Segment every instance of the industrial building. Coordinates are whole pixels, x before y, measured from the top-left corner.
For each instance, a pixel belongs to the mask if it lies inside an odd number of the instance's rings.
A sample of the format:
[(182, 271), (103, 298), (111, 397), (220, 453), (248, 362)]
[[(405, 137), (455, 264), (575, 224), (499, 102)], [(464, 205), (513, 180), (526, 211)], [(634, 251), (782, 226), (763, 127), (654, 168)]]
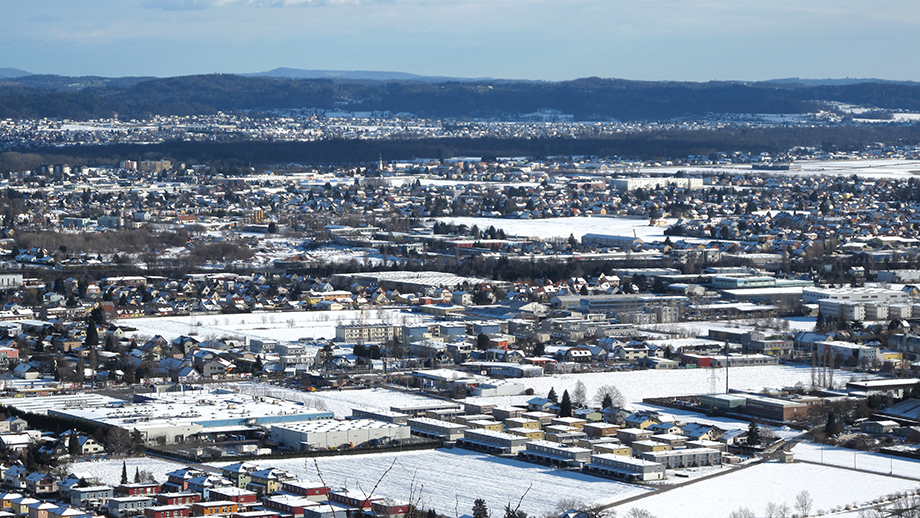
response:
[(184, 442), (190, 438), (204, 436), (218, 438), (231, 434), (245, 434), (258, 431), (272, 424), (333, 419), (333, 412), (313, 410), (294, 402), (276, 398), (247, 396), (224, 390), (190, 390), (155, 394), (136, 394), (133, 402), (89, 394), (76, 397), (10, 398), (0, 400), (0, 404), (11, 406), (20, 410), (70, 418), (105, 427), (118, 427), (130, 432), (137, 430), (146, 442), (156, 444), (172, 444)]
[(903, 291), (880, 288), (868, 287), (857, 288), (853, 287), (847, 288), (829, 288), (807, 287), (802, 290), (803, 303), (808, 304), (818, 304), (821, 300), (830, 299), (845, 301), (868, 303), (883, 303), (888, 304), (909, 302), (910, 298), (908, 293)]
[(410, 428), (405, 425), (390, 423), (368, 419), (356, 420), (325, 420), (310, 422), (287, 423), (271, 426), (271, 437), (278, 443), (288, 448), (299, 450), (312, 450), (336, 448), (345, 445), (351, 447), (363, 445), (371, 441), (382, 441), (387, 442), (393, 440), (408, 439), (410, 435)]

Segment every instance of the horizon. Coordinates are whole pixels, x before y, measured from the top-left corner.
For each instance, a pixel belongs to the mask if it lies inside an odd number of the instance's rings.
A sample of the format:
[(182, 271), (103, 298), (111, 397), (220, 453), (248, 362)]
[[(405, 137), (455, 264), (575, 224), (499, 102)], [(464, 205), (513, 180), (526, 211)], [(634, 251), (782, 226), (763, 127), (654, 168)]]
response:
[(216, 73), (244, 74), (284, 67), (311, 70), (362, 71), (400, 71), (425, 76), (543, 81), (561, 81), (587, 77), (624, 78), (639, 81), (763, 81), (779, 78), (884, 78), (891, 81), (920, 81), (920, 40), (914, 36), (920, 25), (920, 4), (897, 0), (881, 9), (869, 3), (822, 0), (806, 3), (781, 0), (770, 3), (676, 0), (653, 4), (582, 0), (572, 2), (509, 0), (262, 0), (91, 0), (87, 2), (10, 0), (0, 25), (0, 43), (6, 49), (10, 67), (37, 73), (71, 76), (131, 77), (136, 76), (168, 77)]
[[(399, 70), (316, 69), (310, 69), (282, 66), (260, 71), (234, 72), (203, 72), (175, 75), (138, 74), (134, 75), (102, 75), (86, 73), (68, 74), (41, 71), (37, 72), (13, 66), (0, 66), (0, 71), (9, 70), (23, 73), (23, 75), (7, 77), (12, 79), (29, 76), (88, 77), (99, 77), (109, 79), (117, 79), (139, 77), (158, 79), (204, 75), (233, 75), (245, 77), (285, 77), (278, 75), (268, 75), (273, 72), (282, 71), (322, 73), (331, 74), (374, 74), (383, 75), (387, 74), (413, 76), (422, 79), (434, 79), (476, 81), (513, 81), (536, 82), (563, 82), (591, 78), (640, 82), (677, 82), (698, 83), (719, 82), (742, 83), (775, 82), (793, 82), (797, 80), (809, 82), (920, 82), (907, 79), (894, 79), (883, 77), (804, 77), (792, 76), (753, 80), (740, 78), (728, 79), (710, 79), (692, 80), (658, 79), (654, 80), (609, 76), (589, 75), (551, 80), (527, 78), (484, 77), (474, 77), (454, 75), (426, 75), (415, 72)], [(290, 79), (313, 79), (315, 78), (291, 76)], [(403, 80), (413, 80), (413, 77), (408, 77)], [(329, 79), (336, 79), (330, 75)]]

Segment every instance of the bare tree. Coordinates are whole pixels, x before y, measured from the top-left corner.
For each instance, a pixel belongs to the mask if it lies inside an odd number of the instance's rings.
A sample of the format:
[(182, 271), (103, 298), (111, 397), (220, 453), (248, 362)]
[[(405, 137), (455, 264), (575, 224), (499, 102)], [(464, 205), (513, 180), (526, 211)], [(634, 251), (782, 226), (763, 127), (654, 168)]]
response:
[(558, 501), (553, 508), (544, 514), (542, 518), (556, 518), (570, 510), (573, 510), (584, 514), (586, 518), (615, 518), (616, 514), (612, 509), (600, 509), (591, 505), (583, 500), (576, 498), (567, 498)]
[(803, 518), (808, 516), (813, 506), (813, 500), (810, 494), (806, 489), (796, 495), (795, 509), (797, 510), (799, 515)]
[(603, 406), (605, 398), (609, 397), (613, 407), (622, 407), (625, 403), (625, 399), (619, 390), (614, 385), (604, 385), (599, 387), (594, 397), (593, 403), (598, 406)]
[(637, 508), (632, 508), (626, 513), (625, 518), (657, 518), (646, 510)]
[(755, 513), (748, 508), (742, 507), (733, 511), (729, 514), (729, 518), (756, 518)]
[(580, 379), (576, 384), (573, 390), (572, 395), (572, 400), (576, 405), (580, 407), (585, 405), (587, 401), (586, 387)]
[(765, 506), (764, 518), (777, 518), (778, 512), (778, 506), (774, 502), (770, 502)]

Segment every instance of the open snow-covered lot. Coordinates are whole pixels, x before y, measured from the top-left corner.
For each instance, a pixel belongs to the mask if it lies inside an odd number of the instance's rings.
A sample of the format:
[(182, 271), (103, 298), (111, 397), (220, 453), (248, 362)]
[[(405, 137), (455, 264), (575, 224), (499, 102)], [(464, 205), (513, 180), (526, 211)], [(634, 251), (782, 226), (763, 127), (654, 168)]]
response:
[(919, 483), (881, 475), (861, 473), (839, 468), (800, 463), (784, 464), (771, 462), (753, 466), (647, 497), (618, 507), (617, 511), (621, 516), (633, 507), (646, 510), (658, 518), (727, 518), (732, 511), (745, 507), (754, 512), (755, 516), (765, 516), (765, 508), (771, 502), (778, 505), (786, 504), (792, 514), (795, 505), (796, 495), (804, 490), (808, 491), (814, 502), (810, 516), (855, 504), (863, 505), (888, 494), (917, 488)]
[[(302, 338), (315, 339), (330, 339), (335, 337), (335, 326), (339, 324), (351, 324), (361, 320), (360, 310), (344, 310), (340, 311), (304, 311), (288, 312), (178, 316), (170, 317), (152, 317), (121, 319), (114, 323), (138, 329), (131, 335), (148, 337), (159, 334), (170, 340), (181, 335), (196, 336), (198, 340), (215, 339), (223, 337), (269, 339), (285, 341), (295, 341)], [(403, 325), (430, 321), (432, 316), (391, 308), (381, 308), (364, 311), (365, 324), (388, 323)]]
[[(322, 479), (332, 487), (346, 487), (369, 493), (379, 480), (378, 494), (396, 499), (409, 500), (410, 496), (421, 496), (423, 508), (432, 507), (449, 516), (470, 513), (474, 498), (483, 498), (497, 516), (502, 507), (510, 502), (513, 508), (524, 495), (521, 509), (529, 514), (541, 516), (563, 498), (577, 498), (590, 502), (607, 503), (646, 492), (646, 488), (580, 474), (458, 449), (390, 454), (349, 456), (317, 459)], [(259, 462), (260, 465), (280, 467), (304, 478), (315, 480), (319, 479), (313, 459), (292, 459)], [(392, 465), (391, 470), (380, 480), (383, 475)]]
[[(481, 217), (451, 217), (437, 218), (441, 221), (457, 225), (476, 226), (483, 230), (493, 226), (497, 229), (502, 229), (508, 235), (528, 237), (538, 237), (542, 239), (559, 238), (566, 238), (571, 235), (580, 240), (583, 235), (591, 233), (626, 236), (635, 236), (645, 241), (663, 241), (665, 237), (664, 232), (669, 226), (651, 226), (648, 218), (593, 216), (591, 217), (566, 217), (528, 220), (524, 219), (491, 218)], [(673, 224), (677, 219), (666, 219), (667, 225)]]
[[(404, 501), (420, 499), (421, 508), (434, 508), (447, 516), (470, 514), (474, 498), (484, 498), (497, 516), (505, 504), (517, 505), (522, 496), (521, 509), (531, 515), (541, 516), (554, 507), (559, 500), (571, 497), (600, 504), (613, 502), (651, 490), (642, 487), (498, 457), (458, 449), (387, 454), (318, 458), (316, 463), (311, 459), (293, 459), (254, 461), (260, 466), (282, 468), (302, 479), (322, 480), (333, 488), (346, 488), (370, 493), (380, 481), (374, 494)], [(92, 473), (108, 484), (118, 484), (121, 475), (122, 459), (74, 463), (71, 471)], [(134, 458), (126, 460), (129, 478), (133, 476), (136, 468), (149, 471), (160, 481), (166, 480), (165, 474), (184, 465), (155, 458)], [(216, 463), (215, 468), (229, 463)]]
[[(812, 443), (803, 442), (796, 445), (793, 450), (796, 459), (836, 466), (858, 469), (883, 474), (891, 474), (909, 477), (920, 480), (920, 461), (887, 455), (866, 452)], [(920, 486), (920, 481), (916, 485)]]
[(116, 485), (120, 483), (122, 471), (122, 462), (126, 466), (129, 479), (133, 481), (135, 470), (147, 471), (159, 482), (166, 482), (166, 474), (184, 466), (173, 461), (152, 457), (133, 457), (129, 458), (114, 458), (101, 460), (83, 461), (72, 463), (69, 472), (80, 474), (86, 473), (97, 477), (102, 484)]
[[(751, 366), (726, 369), (697, 369), (647, 370), (582, 374), (567, 374), (518, 380), (527, 388), (533, 388), (536, 396), (545, 397), (552, 387), (560, 397), (565, 389), (573, 396), (577, 382), (582, 381), (589, 404), (593, 400), (601, 386), (612, 385), (622, 393), (626, 402), (641, 402), (644, 398), (693, 395), (725, 391), (725, 375), (729, 375), (729, 388), (759, 392), (765, 388), (776, 388), (791, 387), (800, 382), (806, 385), (811, 383), (811, 367), (779, 366)], [(528, 400), (527, 396), (476, 398), (499, 404), (516, 404)], [(863, 379), (864, 374), (855, 374), (839, 372), (836, 379), (842, 384), (852, 378)]]

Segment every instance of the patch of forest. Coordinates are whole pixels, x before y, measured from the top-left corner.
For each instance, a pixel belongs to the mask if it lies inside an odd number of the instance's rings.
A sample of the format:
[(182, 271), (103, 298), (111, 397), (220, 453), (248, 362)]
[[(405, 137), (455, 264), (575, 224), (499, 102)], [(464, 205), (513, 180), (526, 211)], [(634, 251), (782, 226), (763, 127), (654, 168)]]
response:
[[(879, 142), (891, 145), (917, 145), (920, 141), (920, 126), (868, 126), (860, 127), (768, 128), (758, 129), (731, 128), (715, 130), (680, 130), (614, 135), (602, 138), (512, 138), (381, 140), (328, 140), (308, 142), (270, 142), (262, 141), (206, 142), (172, 141), (154, 145), (124, 144), (105, 146), (78, 146), (54, 150), (53, 161), (43, 163), (106, 164), (141, 157), (148, 160), (165, 158), (177, 162), (210, 164), (228, 173), (246, 166), (296, 163), (307, 164), (359, 164), (376, 163), (381, 156), (384, 160), (405, 160), (418, 158), (437, 159), (459, 156), (499, 157), (518, 156), (536, 157), (573, 156), (624, 157), (643, 160), (666, 160), (695, 155), (708, 156), (714, 152), (742, 150), (751, 153), (781, 153), (798, 146), (819, 148), (829, 152), (859, 150)], [(0, 158), (0, 172), (23, 170), (16, 168), (44, 161), (41, 154), (4, 153)]]
[(766, 82), (753, 83), (716, 81), (707, 83), (630, 81), (618, 79), (587, 78), (556, 82), (512, 81), (499, 80), (446, 82), (306, 79), (251, 77), (228, 74), (216, 74), (163, 78), (63, 78), (59, 76), (29, 76), (0, 81), (0, 118), (35, 118), (42, 117), (79, 119), (111, 117), (116, 113), (125, 118), (146, 118), (152, 115), (188, 115), (247, 110), (313, 108), (330, 110), (407, 112), (426, 118), (504, 118), (551, 108), (574, 116), (576, 120), (659, 120), (719, 113), (802, 113), (816, 110), (815, 101), (832, 101), (871, 106), (886, 110), (920, 110), (920, 85), (882, 82), (809, 86), (798, 84)]

